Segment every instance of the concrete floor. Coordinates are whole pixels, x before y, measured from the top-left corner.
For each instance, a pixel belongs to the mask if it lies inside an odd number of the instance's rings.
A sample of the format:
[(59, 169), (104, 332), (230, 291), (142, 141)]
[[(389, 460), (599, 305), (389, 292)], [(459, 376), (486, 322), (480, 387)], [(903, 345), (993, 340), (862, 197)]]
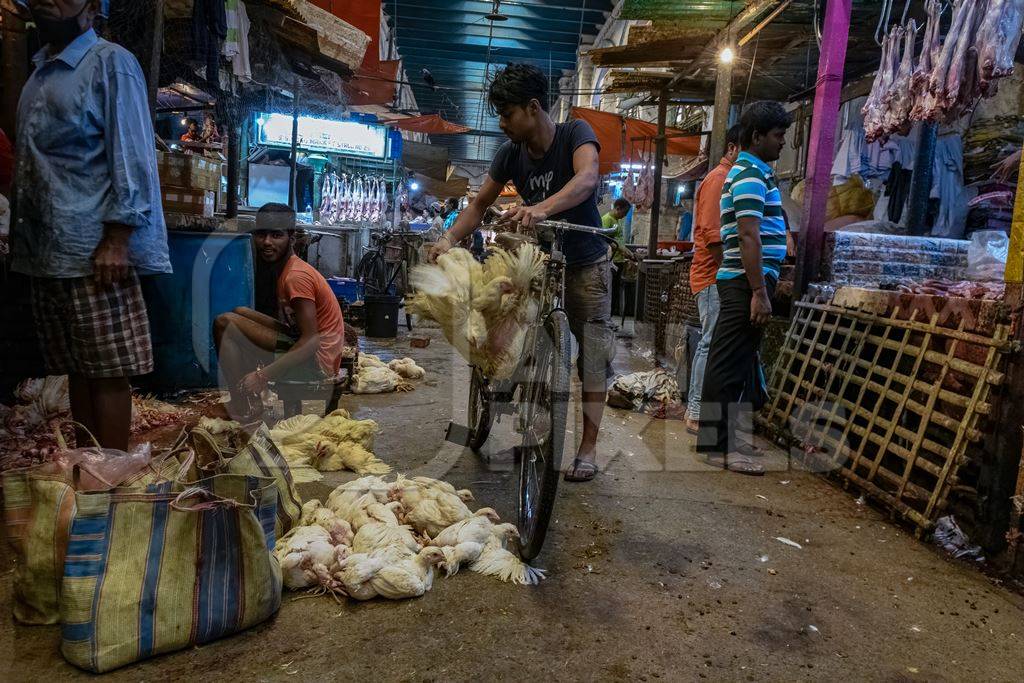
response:
[[(260, 627), (206, 646), (156, 658), (109, 674), (112, 680), (356, 680), (494, 680), (545, 677), (560, 680), (717, 680), (1016, 681), (1023, 680), (1024, 600), (969, 566), (949, 561), (872, 508), (815, 475), (787, 469), (785, 459), (775, 459), (776, 470), (759, 479), (718, 472), (699, 464), (681, 424), (608, 409), (602, 443), (608, 468), (590, 485), (562, 485), (545, 551), (537, 561), (550, 575), (539, 587), (514, 587), (468, 572), (437, 581), (429, 594), (413, 601), (336, 604), (328, 598), (299, 599), (288, 593), (278, 617)], [(435, 333), (429, 349), (411, 349), (401, 340), (383, 351), (415, 357), (430, 373), (413, 393), (346, 398), (343, 404), (359, 417), (377, 419), (383, 428), (375, 451), (398, 471), (438, 475), (475, 491), (478, 501), (512, 517), (514, 481), (503, 452), (513, 440), (500, 426), (492, 438), (495, 467), (487, 467), (473, 454), (442, 442), (447, 422), (462, 411), (467, 377), (462, 363)], [(0, 650), (8, 655), (0, 680), (29, 681), (86, 677), (61, 660), (58, 627), (21, 628), (5, 617), (0, 623)], [(11, 557), (0, 550), (0, 605), (11, 599)], [(303, 497), (323, 496), (349, 475), (333, 474), (326, 481), (302, 486)], [(783, 545), (775, 537), (794, 539), (803, 549)]]

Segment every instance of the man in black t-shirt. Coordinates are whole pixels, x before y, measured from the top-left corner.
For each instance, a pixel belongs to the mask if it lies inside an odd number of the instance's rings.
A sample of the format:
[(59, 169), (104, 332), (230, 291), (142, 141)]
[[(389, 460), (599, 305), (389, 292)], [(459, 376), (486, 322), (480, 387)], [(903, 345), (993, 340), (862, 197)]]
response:
[[(430, 254), (433, 261), (478, 227), (484, 214), (510, 179), (525, 203), (503, 216), (528, 228), (549, 219), (597, 227), (602, 226), (597, 200), (599, 181), (598, 158), (599, 142), (587, 122), (576, 120), (556, 125), (548, 114), (548, 79), (540, 69), (527, 64), (513, 64), (498, 72), (489, 88), (489, 103), (499, 116), (499, 126), (509, 139), (499, 150), (475, 199), (464, 209), (448, 233), (437, 244)], [(562, 243), (566, 262), (566, 314), (580, 350), (577, 366), (583, 386), (584, 429), (576, 459), (565, 475), (566, 481), (589, 481), (596, 475), (596, 444), (606, 396), (614, 339), (611, 329), (610, 294), (611, 265), (609, 244), (599, 236), (567, 231)]]

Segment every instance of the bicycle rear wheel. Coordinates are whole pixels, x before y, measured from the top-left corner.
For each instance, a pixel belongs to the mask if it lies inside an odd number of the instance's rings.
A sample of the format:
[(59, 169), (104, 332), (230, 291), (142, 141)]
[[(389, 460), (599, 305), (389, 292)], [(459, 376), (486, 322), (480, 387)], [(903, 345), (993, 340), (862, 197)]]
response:
[(563, 311), (553, 311), (538, 332), (532, 355), (527, 359), (526, 378), (517, 389), (518, 406), (522, 444), (518, 450), (519, 480), (518, 528), (520, 536), (519, 553), (524, 560), (531, 560), (540, 553), (547, 531), (555, 501), (565, 440), (569, 395), (570, 340), (567, 319)]

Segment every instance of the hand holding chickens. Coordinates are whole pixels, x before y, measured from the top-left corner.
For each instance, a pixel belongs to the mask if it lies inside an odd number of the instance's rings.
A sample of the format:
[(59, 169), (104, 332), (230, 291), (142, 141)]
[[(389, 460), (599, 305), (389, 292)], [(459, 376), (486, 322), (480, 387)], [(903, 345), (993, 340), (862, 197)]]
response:
[(432, 264), (437, 263), (438, 258), (448, 252), (452, 247), (452, 243), (449, 235), (445, 234), (440, 237), (429, 250), (428, 257), (428, 262)]

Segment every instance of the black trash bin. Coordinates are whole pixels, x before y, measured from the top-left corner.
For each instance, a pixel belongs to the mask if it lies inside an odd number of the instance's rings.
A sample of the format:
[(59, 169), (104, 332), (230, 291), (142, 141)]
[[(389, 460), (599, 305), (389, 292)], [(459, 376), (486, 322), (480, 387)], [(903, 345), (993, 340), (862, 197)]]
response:
[(365, 295), (364, 300), (365, 316), (366, 320), (365, 333), (367, 337), (378, 338), (393, 338), (397, 337), (399, 310), (402, 298), (398, 296), (386, 295)]

